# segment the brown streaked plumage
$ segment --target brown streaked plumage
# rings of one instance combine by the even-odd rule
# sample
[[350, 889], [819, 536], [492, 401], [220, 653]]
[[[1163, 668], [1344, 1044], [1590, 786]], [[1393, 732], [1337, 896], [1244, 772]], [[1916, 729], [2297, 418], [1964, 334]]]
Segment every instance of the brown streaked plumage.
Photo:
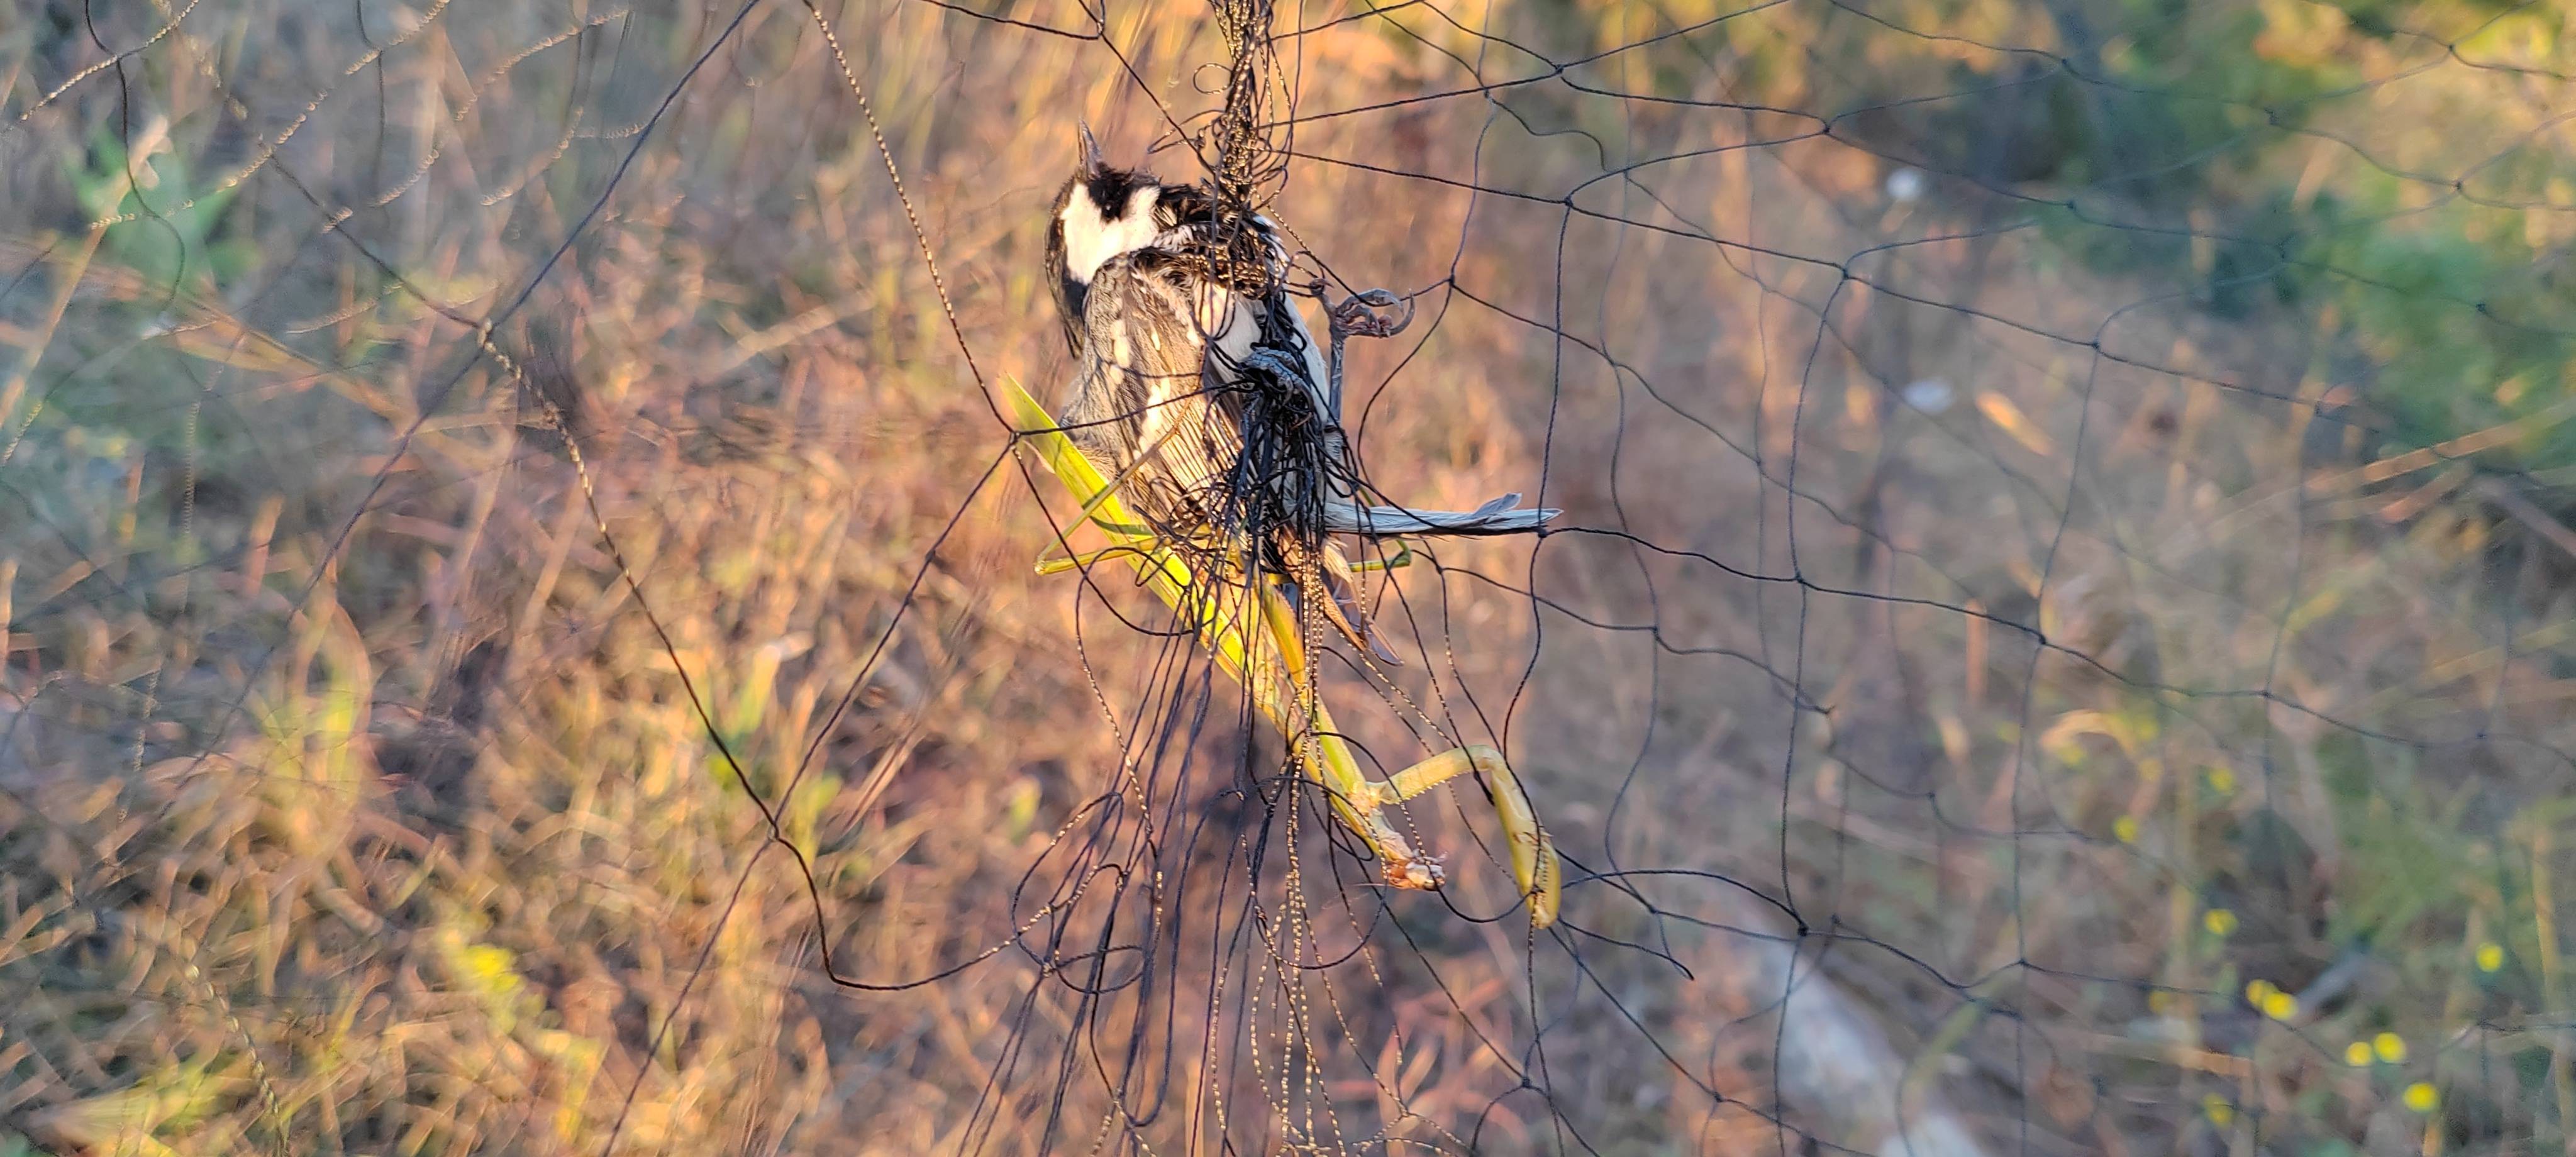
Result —
[[1228, 541], [1249, 537], [1263, 546], [1262, 556], [1237, 563], [1267, 569], [1327, 597], [1308, 599], [1345, 637], [1391, 664], [1397, 657], [1370, 633], [1349, 559], [1331, 535], [1508, 534], [1535, 529], [1556, 512], [1510, 509], [1515, 494], [1471, 512], [1420, 511], [1359, 503], [1360, 479], [1343, 433], [1324, 355], [1287, 289], [1289, 254], [1274, 223], [1256, 214], [1226, 220], [1205, 190], [1165, 185], [1149, 174], [1107, 166], [1086, 128], [1081, 135], [1083, 162], [1058, 192], [1045, 260], [1076, 367], [1076, 395], [1060, 416], [1069, 436], [1168, 542], [1228, 553]]

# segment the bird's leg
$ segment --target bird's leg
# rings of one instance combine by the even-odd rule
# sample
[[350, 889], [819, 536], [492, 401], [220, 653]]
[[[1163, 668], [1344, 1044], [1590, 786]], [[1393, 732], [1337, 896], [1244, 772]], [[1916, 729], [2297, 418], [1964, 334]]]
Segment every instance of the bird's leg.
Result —
[[[1394, 336], [1408, 327], [1414, 315], [1414, 305], [1410, 299], [1401, 298], [1383, 288], [1366, 290], [1335, 303], [1327, 303], [1333, 328], [1343, 334], [1378, 338]], [[1400, 305], [1403, 309], [1402, 315], [1384, 316], [1377, 311], [1393, 309]]]
[[[1328, 391], [1333, 421], [1339, 422], [1343, 394], [1345, 342], [1349, 336], [1390, 337], [1408, 327], [1415, 313], [1411, 299], [1402, 299], [1386, 289], [1372, 289], [1334, 301], [1326, 284], [1320, 279], [1313, 285], [1313, 294], [1325, 305], [1329, 330]], [[1392, 309], [1400, 304], [1404, 309], [1400, 316], [1380, 316], [1379, 310]]]

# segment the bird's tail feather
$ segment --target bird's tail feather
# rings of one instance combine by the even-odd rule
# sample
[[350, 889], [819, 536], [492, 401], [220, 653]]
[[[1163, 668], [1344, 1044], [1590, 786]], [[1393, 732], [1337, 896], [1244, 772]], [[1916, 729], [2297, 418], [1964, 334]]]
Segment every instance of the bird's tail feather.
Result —
[[1342, 499], [1328, 499], [1325, 504], [1325, 522], [1328, 532], [1380, 537], [1403, 535], [1493, 535], [1534, 532], [1561, 512], [1551, 508], [1516, 508], [1521, 496], [1511, 492], [1496, 498], [1471, 511], [1418, 510], [1407, 507], [1362, 504]]

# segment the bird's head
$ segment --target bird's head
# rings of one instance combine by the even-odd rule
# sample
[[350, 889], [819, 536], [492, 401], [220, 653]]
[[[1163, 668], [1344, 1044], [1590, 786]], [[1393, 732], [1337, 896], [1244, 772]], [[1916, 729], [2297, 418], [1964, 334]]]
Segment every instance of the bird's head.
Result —
[[1151, 173], [1109, 166], [1086, 126], [1079, 129], [1080, 161], [1055, 198], [1046, 261], [1070, 342], [1078, 348], [1084, 307], [1091, 281], [1102, 264], [1119, 255], [1152, 245], [1163, 228], [1157, 210], [1165, 189]]

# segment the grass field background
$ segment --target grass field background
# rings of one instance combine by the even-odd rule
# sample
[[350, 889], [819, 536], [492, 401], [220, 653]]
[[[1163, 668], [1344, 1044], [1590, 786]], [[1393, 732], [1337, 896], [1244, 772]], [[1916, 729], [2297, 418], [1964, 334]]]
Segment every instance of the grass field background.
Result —
[[[1382, 894], [1307, 821], [1303, 884], [1246, 883], [1231, 835], [1161, 864], [1238, 865], [1207, 909], [1304, 890], [1384, 921], [1318, 933], [1314, 973], [1200, 945], [1173, 958], [1173, 1052], [1162, 1116], [1116, 1129], [1082, 994], [1030, 947], [1048, 871], [1119, 784], [1136, 710], [1177, 652], [1118, 623], [1152, 601], [1031, 570], [1071, 508], [1014, 457], [987, 390], [1008, 374], [1060, 403], [1069, 367], [1040, 267], [1046, 211], [1086, 118], [1115, 156], [1194, 177], [1186, 150], [1146, 148], [1210, 106], [1216, 32], [1186, 0], [1109, 8], [1032, 0], [973, 16], [936, 3], [824, 3], [888, 148], [884, 155], [804, 6], [396, 3], [0, 4], [0, 1154], [1217, 1151], [1764, 1152], [2576, 1153], [2576, 981], [2565, 968], [2576, 817], [2576, 466], [2566, 254], [2576, 226], [2564, 4], [2368, 2], [1424, 3], [1279, 12], [1300, 117], [1275, 212], [1337, 276], [1420, 296], [1412, 329], [1353, 349], [1353, 410], [1371, 477], [1410, 503], [1463, 509], [1509, 489], [1564, 507], [1574, 534], [1443, 546], [1380, 592], [1407, 702], [1440, 704], [1507, 749], [1577, 871], [1558, 937], [1527, 936], [1472, 788], [1416, 803], [1409, 823], [1456, 871], [1448, 898]], [[1216, 721], [1164, 756], [1175, 817], [1251, 832], [1245, 743], [1219, 692]], [[1326, 681], [1354, 738], [1398, 765], [1428, 741], [1343, 669]], [[1330, 990], [1294, 1035], [1273, 1003]]]

